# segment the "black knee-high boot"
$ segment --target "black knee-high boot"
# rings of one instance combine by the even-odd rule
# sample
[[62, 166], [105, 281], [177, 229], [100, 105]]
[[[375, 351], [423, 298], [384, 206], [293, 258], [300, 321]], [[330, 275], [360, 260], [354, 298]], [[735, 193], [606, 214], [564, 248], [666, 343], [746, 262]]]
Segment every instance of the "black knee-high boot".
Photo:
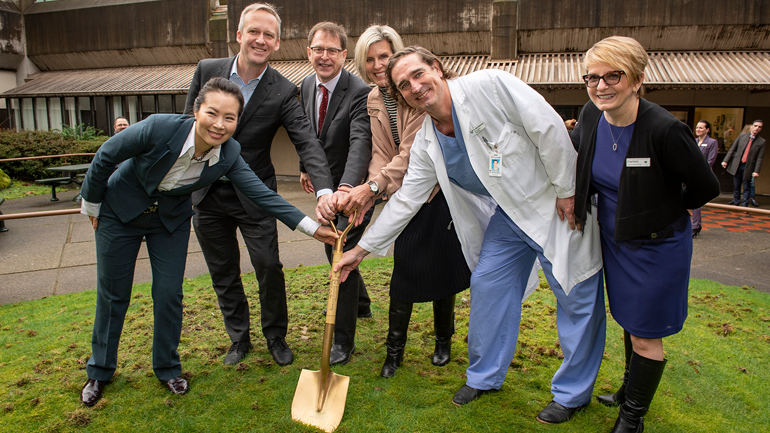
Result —
[[393, 377], [396, 371], [400, 366], [403, 359], [403, 355], [407, 337], [408, 326], [410, 321], [413, 305], [412, 303], [404, 303], [391, 299], [389, 310], [389, 328], [386, 340], [386, 358], [381, 371], [381, 376], [387, 378]]
[[432, 360], [433, 365], [444, 366], [449, 362], [451, 355], [451, 340], [455, 331], [454, 324], [455, 314], [454, 310], [455, 304], [455, 295], [433, 302], [435, 338], [435, 348]]
[[619, 389], [613, 394], [601, 395], [597, 396], [597, 400], [605, 406], [611, 407], [623, 404], [625, 400], [625, 389], [628, 382], [628, 378], [630, 361], [633, 351], [630, 335], [628, 331], [624, 330], [625, 361], [624, 375], [622, 383]]
[[643, 417], [648, 411], [661, 379], [667, 360], [659, 361], [646, 358], [634, 352], [630, 364], [628, 382], [625, 389], [625, 402], [620, 406], [619, 415], [611, 433], [641, 433], [644, 429]]

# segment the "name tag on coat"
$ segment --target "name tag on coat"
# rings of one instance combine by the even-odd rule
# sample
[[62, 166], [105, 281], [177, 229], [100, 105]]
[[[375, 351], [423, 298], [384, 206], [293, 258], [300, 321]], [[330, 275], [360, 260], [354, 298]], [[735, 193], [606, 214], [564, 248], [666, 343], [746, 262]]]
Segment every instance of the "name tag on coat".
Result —
[[626, 167], [650, 167], [650, 158], [627, 158], [626, 161]]

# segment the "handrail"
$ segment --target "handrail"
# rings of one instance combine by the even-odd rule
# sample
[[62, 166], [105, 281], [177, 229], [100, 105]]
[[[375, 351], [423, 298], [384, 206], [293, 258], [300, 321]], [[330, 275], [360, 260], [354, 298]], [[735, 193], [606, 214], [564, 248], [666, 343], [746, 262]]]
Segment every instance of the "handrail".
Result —
[[95, 156], [97, 153], [77, 153], [73, 154], [48, 155], [42, 156], [24, 157], [14, 158], [0, 159], [0, 162], [6, 162], [28, 160], [41, 159], [62, 157], [83, 156]]
[[[69, 214], [77, 214], [81, 212], [80, 209], [68, 209], [66, 210], [45, 211], [8, 214], [4, 214], [0, 215], [0, 221], [3, 220], [38, 217], [64, 215]], [[747, 212], [756, 213], [764, 215], [770, 215], [770, 210], [720, 204], [712, 203], [708, 203], [703, 206], [707, 207], [720, 209], [737, 212]]]
[[77, 214], [81, 213], [81, 209], [69, 209], [65, 210], [44, 211], [34, 212], [30, 212], [10, 214], [4, 214], [0, 215], [0, 221], [5, 220], [27, 218], [39, 217], [52, 216], [72, 214]]
[[712, 203], [708, 203], [703, 206], [705, 207], [716, 208], [736, 212], [745, 212], [756, 213], [764, 215], [770, 215], [770, 210], [747, 207], [738, 206]]

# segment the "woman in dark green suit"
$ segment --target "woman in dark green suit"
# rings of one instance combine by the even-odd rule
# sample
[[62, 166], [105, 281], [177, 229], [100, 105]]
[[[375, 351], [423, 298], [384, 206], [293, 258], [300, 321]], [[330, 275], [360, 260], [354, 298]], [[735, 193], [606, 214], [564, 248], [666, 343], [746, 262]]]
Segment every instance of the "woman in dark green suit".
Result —
[[181, 377], [181, 364], [177, 350], [180, 338], [182, 319], [182, 284], [192, 215], [191, 192], [207, 186], [224, 176], [254, 202], [292, 229], [296, 229], [330, 244], [336, 236], [329, 228], [320, 226], [263, 184], [240, 156], [240, 144], [231, 138], [243, 107], [243, 99], [238, 86], [223, 78], [214, 78], [202, 88], [195, 102], [193, 117], [181, 115], [155, 115], [126, 129], [106, 142], [97, 153], [86, 176], [82, 190], [82, 212], [90, 217], [95, 231], [97, 259], [97, 301], [92, 343], [92, 355], [87, 364], [88, 379], [81, 393], [81, 402], [92, 407], [102, 396], [104, 386], [116, 370], [118, 344], [130, 299], [137, 253], [145, 238], [153, 274], [152, 289], [154, 314], [153, 367], [156, 376], [174, 394], [184, 394], [189, 390], [187, 381]]

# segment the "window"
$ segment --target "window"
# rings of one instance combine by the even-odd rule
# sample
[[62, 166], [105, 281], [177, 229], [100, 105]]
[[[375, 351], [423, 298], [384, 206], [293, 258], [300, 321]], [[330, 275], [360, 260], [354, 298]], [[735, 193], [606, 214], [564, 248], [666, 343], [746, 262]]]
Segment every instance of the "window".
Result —
[[35, 130], [34, 119], [34, 114], [33, 103], [31, 98], [25, 98], [21, 100], [22, 104], [22, 115], [23, 129], [28, 130]]
[[141, 98], [141, 109], [142, 113], [141, 117], [143, 121], [145, 119], [152, 114], [156, 113], [155, 101], [155, 97], [152, 95], [142, 95]]
[[47, 102], [45, 98], [36, 98], [34, 102], [35, 110], [35, 114], [37, 125], [37, 129], [42, 131], [46, 131], [49, 129], [48, 116], [47, 106]]
[[158, 101], [159, 113], [173, 113], [174, 111], [172, 105], [172, 95], [158, 95], [157, 97]]
[[179, 114], [183, 114], [184, 112], [186, 101], [187, 96], [183, 94], [179, 95], [174, 95], [175, 101], [175, 113]]
[[138, 96], [125, 96], [125, 102], [124, 107], [126, 111], [125, 112], [124, 116], [126, 116], [130, 124], [134, 124], [139, 121], [140, 115], [138, 105]]
[[48, 110], [50, 121], [50, 129], [62, 130], [62, 110], [61, 99], [58, 97], [53, 97], [48, 99]]
[[13, 121], [14, 128], [18, 131], [22, 129], [21, 114], [20, 108], [20, 104], [18, 99], [11, 99], [10, 101], [11, 117]]
[[76, 110], [75, 97], [64, 97], [64, 105], [65, 109], [64, 116], [64, 123], [70, 126], [74, 127], [78, 123]]
[[89, 97], [77, 97], [77, 108], [78, 114], [77, 123], [79, 124], [94, 125], [94, 120], [92, 117], [91, 106], [91, 102]]

